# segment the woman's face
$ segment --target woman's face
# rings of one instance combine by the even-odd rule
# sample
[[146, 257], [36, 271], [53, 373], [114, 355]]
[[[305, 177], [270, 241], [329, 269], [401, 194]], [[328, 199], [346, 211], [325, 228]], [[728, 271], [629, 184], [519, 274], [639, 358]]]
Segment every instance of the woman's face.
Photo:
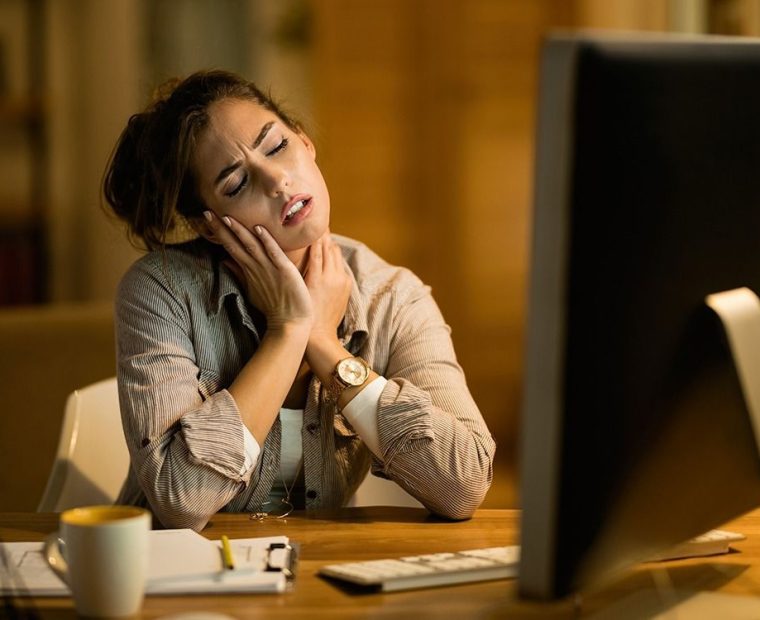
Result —
[[198, 140], [193, 162], [200, 196], [205, 205], [219, 217], [230, 216], [250, 230], [258, 224], [267, 229], [289, 257], [298, 265], [306, 248], [324, 234], [329, 224], [330, 203], [327, 187], [315, 160], [315, 147], [305, 134], [294, 132], [275, 114], [248, 100], [225, 99], [211, 104], [208, 111], [210, 122]]

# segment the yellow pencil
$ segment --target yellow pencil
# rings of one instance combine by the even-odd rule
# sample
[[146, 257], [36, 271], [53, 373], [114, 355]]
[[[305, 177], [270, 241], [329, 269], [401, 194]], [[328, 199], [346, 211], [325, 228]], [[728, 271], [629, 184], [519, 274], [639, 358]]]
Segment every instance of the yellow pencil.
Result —
[[221, 539], [222, 547], [222, 555], [224, 567], [228, 569], [234, 569], [234, 560], [228, 537], [226, 535], [222, 535]]

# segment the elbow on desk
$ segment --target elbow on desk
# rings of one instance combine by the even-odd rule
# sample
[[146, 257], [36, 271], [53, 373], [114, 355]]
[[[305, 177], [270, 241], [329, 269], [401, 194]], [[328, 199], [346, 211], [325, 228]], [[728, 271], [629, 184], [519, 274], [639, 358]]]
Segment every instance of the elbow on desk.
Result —
[[159, 501], [149, 501], [151, 511], [163, 527], [167, 529], [182, 529], [187, 528], [199, 532], [206, 526], [217, 510], [209, 507], [202, 502], [184, 502], [169, 498]]
[[490, 478], [486, 485], [479, 479], [458, 479], [450, 482], [446, 487], [446, 492], [437, 497], [432, 501], [423, 501], [423, 503], [432, 513], [444, 518], [454, 520], [465, 520], [471, 518], [482, 503], [490, 485]]
[[478, 506], [466, 506], [462, 505], [452, 506], [451, 505], [435, 507], [427, 505], [428, 510], [434, 515], [441, 518], [453, 521], [463, 521], [472, 518]]
[[186, 510], [179, 510], [175, 508], [166, 507], [160, 510], [152, 510], [155, 516], [164, 528], [171, 529], [179, 529], [188, 528], [198, 532], [204, 528], [213, 515], [205, 512]]
[[173, 478], [169, 476], [149, 479], [149, 484], [143, 484], [143, 492], [153, 514], [163, 527], [170, 529], [191, 529], [195, 531], [201, 531], [216, 513], [220, 511], [240, 489], [240, 483], [226, 479], [212, 471], [209, 477], [208, 472], [203, 472], [204, 475], [191, 478]]
[[471, 518], [482, 502], [482, 498], [480, 494], [470, 497], [461, 495], [457, 497], [450, 496], [451, 498], [448, 503], [438, 503], [434, 506], [428, 505], [428, 509], [434, 514], [441, 517], [452, 520], [466, 520]]
[[469, 510], [462, 508], [458, 508], [446, 507], [442, 509], [436, 509], [428, 507], [431, 513], [438, 517], [454, 521], [462, 521], [471, 519], [476, 509]]

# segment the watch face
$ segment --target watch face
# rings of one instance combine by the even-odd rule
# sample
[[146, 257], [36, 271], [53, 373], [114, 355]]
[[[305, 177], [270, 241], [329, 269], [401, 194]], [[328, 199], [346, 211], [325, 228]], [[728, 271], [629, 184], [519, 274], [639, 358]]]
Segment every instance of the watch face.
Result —
[[351, 386], [360, 386], [366, 381], [369, 375], [369, 370], [366, 364], [360, 360], [355, 358], [348, 358], [340, 362], [337, 369], [337, 373], [342, 381]]

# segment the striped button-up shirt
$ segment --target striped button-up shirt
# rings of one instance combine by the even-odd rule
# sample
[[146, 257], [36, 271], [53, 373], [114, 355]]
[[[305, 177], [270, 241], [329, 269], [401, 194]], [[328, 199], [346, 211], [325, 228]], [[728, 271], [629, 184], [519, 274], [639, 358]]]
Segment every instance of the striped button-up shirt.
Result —
[[[248, 304], [242, 289], [203, 239], [183, 245], [146, 254], [130, 268], [120, 283], [116, 301], [117, 361], [121, 414], [132, 465], [117, 502], [147, 506], [166, 527], [202, 528], [216, 511], [261, 511], [279, 474], [281, 431], [279, 418], [274, 421], [256, 464], [246, 471], [242, 420], [237, 405], [227, 389], [260, 344], [260, 314]], [[347, 503], [371, 466], [374, 474], [394, 480], [435, 514], [453, 518], [467, 518], [478, 507], [490, 485], [495, 444], [468, 389], [446, 325], [428, 287], [407, 269], [391, 266], [359, 242], [335, 235], [354, 282], [338, 336], [350, 353], [363, 357], [387, 382], [378, 401], [377, 420], [382, 459], [373, 456], [345, 418], [337, 411], [332, 392], [313, 376], [308, 389], [302, 429], [304, 508], [339, 507]]]

